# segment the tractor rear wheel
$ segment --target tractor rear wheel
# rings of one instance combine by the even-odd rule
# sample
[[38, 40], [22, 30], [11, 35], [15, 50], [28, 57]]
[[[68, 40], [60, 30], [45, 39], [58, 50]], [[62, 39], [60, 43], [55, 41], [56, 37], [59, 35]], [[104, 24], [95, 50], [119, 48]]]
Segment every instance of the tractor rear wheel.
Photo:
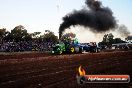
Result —
[[79, 53], [80, 48], [77, 46], [75, 48], [75, 53]]
[[70, 53], [74, 54], [73, 53], [75, 52], [75, 48], [74, 47], [70, 47]]

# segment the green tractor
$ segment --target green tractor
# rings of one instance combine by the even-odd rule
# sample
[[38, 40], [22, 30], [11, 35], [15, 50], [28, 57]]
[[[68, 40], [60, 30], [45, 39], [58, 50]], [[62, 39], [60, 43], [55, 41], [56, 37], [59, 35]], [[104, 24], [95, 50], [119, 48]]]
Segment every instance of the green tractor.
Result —
[[60, 54], [64, 53], [68, 54], [81, 53], [82, 53], [83, 49], [78, 43], [76, 40], [69, 40], [71, 41], [59, 42], [59, 43], [54, 45], [52, 48], [52, 54]]

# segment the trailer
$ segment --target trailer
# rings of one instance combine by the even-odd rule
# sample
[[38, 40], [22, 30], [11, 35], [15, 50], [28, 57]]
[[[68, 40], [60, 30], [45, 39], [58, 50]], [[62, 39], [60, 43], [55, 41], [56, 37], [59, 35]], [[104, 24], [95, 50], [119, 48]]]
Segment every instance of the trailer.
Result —
[[92, 42], [88, 43], [84, 43], [80, 45], [83, 45], [83, 51], [93, 53], [100, 52], [101, 50], [101, 48], [97, 46], [96, 42]]

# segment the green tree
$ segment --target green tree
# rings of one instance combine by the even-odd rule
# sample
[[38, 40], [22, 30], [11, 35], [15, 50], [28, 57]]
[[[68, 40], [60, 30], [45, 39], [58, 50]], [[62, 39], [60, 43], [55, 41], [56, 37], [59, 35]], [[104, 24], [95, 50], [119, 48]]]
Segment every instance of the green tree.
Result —
[[114, 42], [114, 35], [111, 33], [107, 34], [105, 34], [103, 38], [102, 42], [99, 42], [99, 45], [104, 45], [110, 48]]
[[0, 29], [0, 38], [3, 38], [4, 37], [6, 33], [6, 29], [5, 28], [1, 28], [3, 29]]
[[0, 30], [0, 41], [1, 43], [4, 39], [5, 41], [5, 37], [8, 36], [9, 32], [5, 29], [7, 28], [3, 28], [1, 29]]
[[[18, 26], [16, 26], [12, 31], [11, 29], [11, 33], [9, 35], [12, 40], [17, 42], [27, 40], [27, 38], [32, 37], [27, 33], [27, 31], [24, 26], [20, 25]], [[30, 39], [31, 39], [32, 38], [30, 38]]]
[[124, 43], [126, 42], [120, 39], [122, 38], [115, 38], [114, 40], [114, 35], [112, 33], [106, 34], [105, 34], [103, 38], [103, 41], [101, 42], [99, 42], [100, 47], [102, 45], [104, 45], [110, 48], [112, 45], [113, 44], [120, 43]]
[[114, 36], [113, 35], [112, 33], [108, 33], [110, 34], [105, 34], [103, 38], [103, 42], [110, 43], [110, 45], [113, 41]]
[[31, 33], [32, 41], [34, 41], [38, 42], [39, 41], [41, 32], [33, 32], [35, 33]]
[[33, 39], [34, 38], [38, 38], [41, 33], [42, 32], [35, 32], [33, 33], [32, 34]]
[[103, 38], [103, 41], [101, 42], [108, 42], [108, 34], [105, 34]]
[[40, 36], [39, 39], [40, 41], [49, 42], [54, 42], [55, 43], [59, 41], [58, 37], [56, 36], [55, 36], [54, 32], [53, 32], [49, 30], [47, 30], [45, 34]]
[[108, 33], [108, 41], [109, 45], [112, 45], [114, 36], [111, 32], [109, 35]]
[[126, 42], [120, 39], [122, 38], [115, 38], [114, 40], [114, 44], [119, 43], [124, 43]]

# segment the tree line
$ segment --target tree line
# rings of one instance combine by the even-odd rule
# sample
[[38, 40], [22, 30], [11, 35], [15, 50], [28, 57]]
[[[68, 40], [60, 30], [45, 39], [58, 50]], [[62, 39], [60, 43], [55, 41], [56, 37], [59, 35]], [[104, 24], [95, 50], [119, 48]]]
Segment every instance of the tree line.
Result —
[[13, 30], [12, 28], [11, 32], [7, 31], [7, 29], [5, 28], [0, 29], [0, 42], [4, 42], [2, 41], [9, 42], [7, 41], [14, 42], [26, 41], [30, 41], [45, 42], [52, 42], [50, 41], [54, 42], [58, 42], [58, 38], [59, 37], [55, 36], [54, 32], [50, 31], [51, 30], [46, 30], [45, 33], [41, 34], [41, 32], [28, 33], [24, 26], [20, 25], [16, 26]]
[[106, 33], [103, 37], [103, 39], [100, 43], [99, 41], [99, 46], [106, 46], [110, 48], [111, 48], [112, 44], [122, 43], [126, 43], [126, 41], [124, 41], [120, 38], [114, 38], [114, 35], [111, 33], [107, 34]]
[[[30, 41], [45, 42], [53, 42], [55, 43], [59, 41], [58, 37], [56, 36], [55, 36], [54, 32], [53, 32], [49, 30], [45, 30], [45, 33], [41, 34], [41, 32], [28, 33], [24, 26], [20, 25], [16, 26], [13, 30], [12, 28], [11, 32], [7, 31], [7, 29], [5, 28], [0, 29], [0, 42], [6, 41], [6, 42], [10, 41], [13, 42], [11, 41], [15, 42], [26, 41]], [[111, 33], [107, 34], [105, 34], [102, 41], [98, 43], [100, 44], [98, 45], [104, 45], [111, 46], [113, 44], [120, 43], [124, 43], [126, 42], [120, 39], [122, 38], [114, 38], [114, 35]], [[64, 35], [62, 36], [64, 36], [68, 35], [66, 34]]]

